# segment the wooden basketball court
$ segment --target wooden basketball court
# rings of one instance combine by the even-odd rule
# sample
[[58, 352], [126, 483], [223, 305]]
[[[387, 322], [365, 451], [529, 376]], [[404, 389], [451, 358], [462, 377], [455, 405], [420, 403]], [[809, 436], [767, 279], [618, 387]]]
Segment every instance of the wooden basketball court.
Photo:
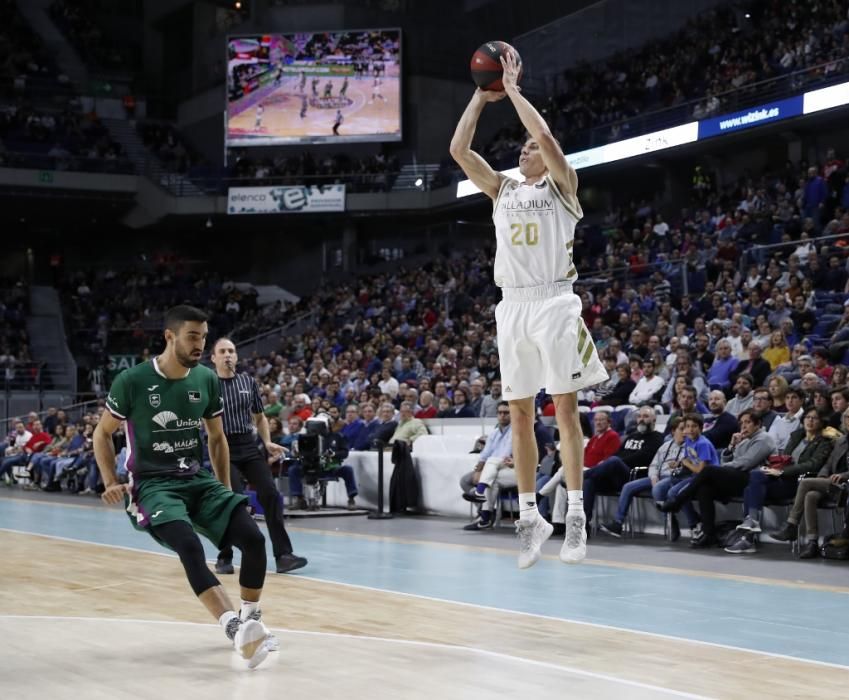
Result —
[[[0, 577], [0, 617], [5, 631], [7, 670], [0, 681], [4, 698], [266, 697], [278, 692], [292, 698], [461, 698], [528, 693], [537, 698], [773, 698], [846, 697], [847, 667], [817, 659], [819, 644], [838, 645], [847, 640], [849, 588], [782, 584], [673, 571], [667, 573], [591, 560], [579, 567], [560, 565], [554, 548], [528, 573], [515, 570], [515, 552], [423, 541], [402, 541], [392, 536], [393, 522], [381, 524], [383, 534], [348, 534], [338, 518], [328, 533], [291, 527], [297, 552], [310, 557], [310, 565], [297, 575], [269, 574], [263, 599], [264, 621], [279, 636], [282, 648], [254, 672], [246, 670], [188, 588], [179, 561], [143, 534], [134, 532], [119, 509], [0, 497], [0, 545], [5, 555]], [[746, 627], [768, 636], [771, 625], [776, 636], [798, 637], [799, 658], [747, 648]], [[628, 628], [648, 606], [657, 617], [680, 617], [693, 639]], [[693, 582], [677, 599], [658, 586], [664, 579]], [[636, 610], [636, 617], [619, 614], [621, 626], [614, 626], [606, 613], [618, 605]], [[741, 599], [739, 618], [729, 619], [725, 605], [732, 594]], [[725, 642], [704, 642], [707, 628], [725, 631]], [[223, 581], [233, 597], [239, 595], [235, 576]], [[545, 614], [524, 612], [543, 600]], [[821, 616], [803, 624], [816, 605]], [[832, 651], [842, 659], [846, 644]]]

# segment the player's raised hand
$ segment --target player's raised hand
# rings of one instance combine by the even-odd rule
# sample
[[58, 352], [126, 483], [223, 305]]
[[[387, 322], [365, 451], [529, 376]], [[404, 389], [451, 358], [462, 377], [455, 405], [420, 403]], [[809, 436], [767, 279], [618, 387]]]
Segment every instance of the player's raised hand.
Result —
[[126, 484], [116, 483], [118, 484], [113, 484], [106, 488], [101, 497], [104, 502], [110, 505], [119, 504], [123, 502], [124, 496], [128, 492], [128, 488]]
[[512, 90], [519, 92], [522, 91], [518, 84], [518, 80], [520, 75], [520, 65], [517, 59], [515, 52], [511, 51], [503, 51], [500, 57], [503, 70], [502, 83], [506, 92]]
[[506, 95], [506, 91], [482, 90], [481, 88], [477, 88], [475, 92], [476, 97], [486, 102], [495, 102], [503, 99]]

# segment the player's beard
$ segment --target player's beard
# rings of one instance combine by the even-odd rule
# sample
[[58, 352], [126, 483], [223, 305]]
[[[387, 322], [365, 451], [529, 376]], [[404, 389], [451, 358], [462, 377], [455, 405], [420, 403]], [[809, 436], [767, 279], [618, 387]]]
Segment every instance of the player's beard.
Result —
[[182, 352], [179, 347], [175, 346], [175, 355], [180, 365], [187, 369], [191, 369], [195, 367], [199, 364], [201, 358], [199, 357], [196, 359], [189, 354]]

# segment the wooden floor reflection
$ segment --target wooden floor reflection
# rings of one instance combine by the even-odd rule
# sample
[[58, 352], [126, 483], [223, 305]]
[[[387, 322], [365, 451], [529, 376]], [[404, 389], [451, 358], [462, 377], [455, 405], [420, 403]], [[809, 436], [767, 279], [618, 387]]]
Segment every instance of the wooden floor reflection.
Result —
[[[533, 697], [620, 698], [708, 697], [719, 698], [785, 698], [820, 697], [845, 697], [845, 669], [628, 631], [610, 629], [287, 576], [268, 576], [264, 599], [264, 619], [281, 639], [281, 650], [254, 673], [242, 669], [223, 636], [191, 594], [178, 561], [172, 557], [25, 534], [0, 532], [4, 561], [0, 576], [0, 612], [6, 637], [7, 672], [0, 683], [5, 697], [96, 698], [175, 696], [186, 698], [258, 698], [280, 691], [292, 698], [468, 698], [521, 691]], [[237, 582], [229, 577], [225, 585], [237, 596]]]

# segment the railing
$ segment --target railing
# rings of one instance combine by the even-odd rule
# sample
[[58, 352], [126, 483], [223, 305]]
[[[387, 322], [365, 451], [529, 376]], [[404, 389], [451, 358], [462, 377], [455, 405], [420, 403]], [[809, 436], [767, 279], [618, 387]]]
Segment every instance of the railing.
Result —
[[[222, 175], [212, 175], [194, 174], [190, 171], [185, 174], [176, 173], [170, 174], [169, 189], [177, 196], [186, 196], [197, 195], [197, 189], [208, 195], [224, 195], [230, 187], [315, 186], [322, 185], [345, 184], [349, 192], [389, 192], [398, 173], [388, 171], [380, 173], [343, 172], [330, 174], [304, 175], [279, 175], [263, 177], [234, 177]], [[169, 178], [169, 174], [160, 173], [155, 176], [162, 185], [164, 179]]]
[[688, 294], [688, 284], [685, 260], [680, 260], [675, 262], [667, 262], [641, 263], [637, 266], [627, 265], [618, 266], [601, 270], [591, 269], [578, 270], [578, 285], [584, 287], [610, 286], [614, 282], [619, 282], [622, 289], [632, 288], [640, 284], [648, 282], [652, 274], [657, 270], [663, 271], [665, 279], [670, 282], [672, 292], [676, 294]]
[[[802, 241], [796, 240], [785, 242], [779, 242], [768, 244], [755, 244], [745, 249], [738, 262], [738, 270], [745, 275], [749, 266], [753, 264], [763, 264], [774, 252], [785, 250], [789, 253], [799, 247]], [[808, 243], [814, 246], [815, 250], [819, 253], [821, 249], [821, 244], [825, 243], [830, 244], [839, 241], [849, 244], [849, 234], [844, 234], [825, 235], [809, 239]], [[838, 254], [841, 258], [847, 255], [847, 248], [843, 246], [829, 246], [829, 254]], [[829, 290], [840, 292], [844, 290]]]
[[285, 336], [294, 334], [304, 327], [316, 324], [316, 314], [313, 310], [303, 313], [292, 319], [285, 324], [261, 333], [243, 340], [236, 339], [237, 348], [242, 357], [246, 358], [256, 353], [261, 353], [260, 346], [265, 345], [267, 341], [276, 340]]
[[123, 159], [92, 158], [70, 154], [66, 155], [51, 155], [38, 153], [16, 152], [0, 152], [0, 167], [7, 168], [22, 168], [51, 171], [84, 172], [118, 174], [135, 174], [135, 167], [131, 160]]
[[[54, 407], [65, 412], [70, 420], [78, 420], [86, 413], [98, 408], [99, 404], [98, 399], [59, 406]], [[0, 420], [0, 441], [10, 429], [10, 425], [19, 420], [26, 420], [27, 416], [9, 416]], [[37, 411], [39, 419], [43, 420], [48, 413], [48, 409]]]
[[[567, 137], [563, 145], [570, 150], [597, 146], [685, 123], [694, 119], [707, 118], [737, 111], [779, 98], [787, 97], [813, 86], [822, 87], [845, 80], [849, 74], [849, 59], [839, 59], [755, 83], [746, 84], [715, 95], [720, 105], [717, 110], [695, 116], [696, 107], [706, 105], [706, 95], [674, 106], [655, 110], [616, 121], [595, 126]], [[553, 105], [548, 105], [547, 111], [557, 110]]]
[[0, 366], [0, 391], [6, 392], [14, 390], [41, 390], [52, 387], [52, 373], [45, 362], [14, 362]]

